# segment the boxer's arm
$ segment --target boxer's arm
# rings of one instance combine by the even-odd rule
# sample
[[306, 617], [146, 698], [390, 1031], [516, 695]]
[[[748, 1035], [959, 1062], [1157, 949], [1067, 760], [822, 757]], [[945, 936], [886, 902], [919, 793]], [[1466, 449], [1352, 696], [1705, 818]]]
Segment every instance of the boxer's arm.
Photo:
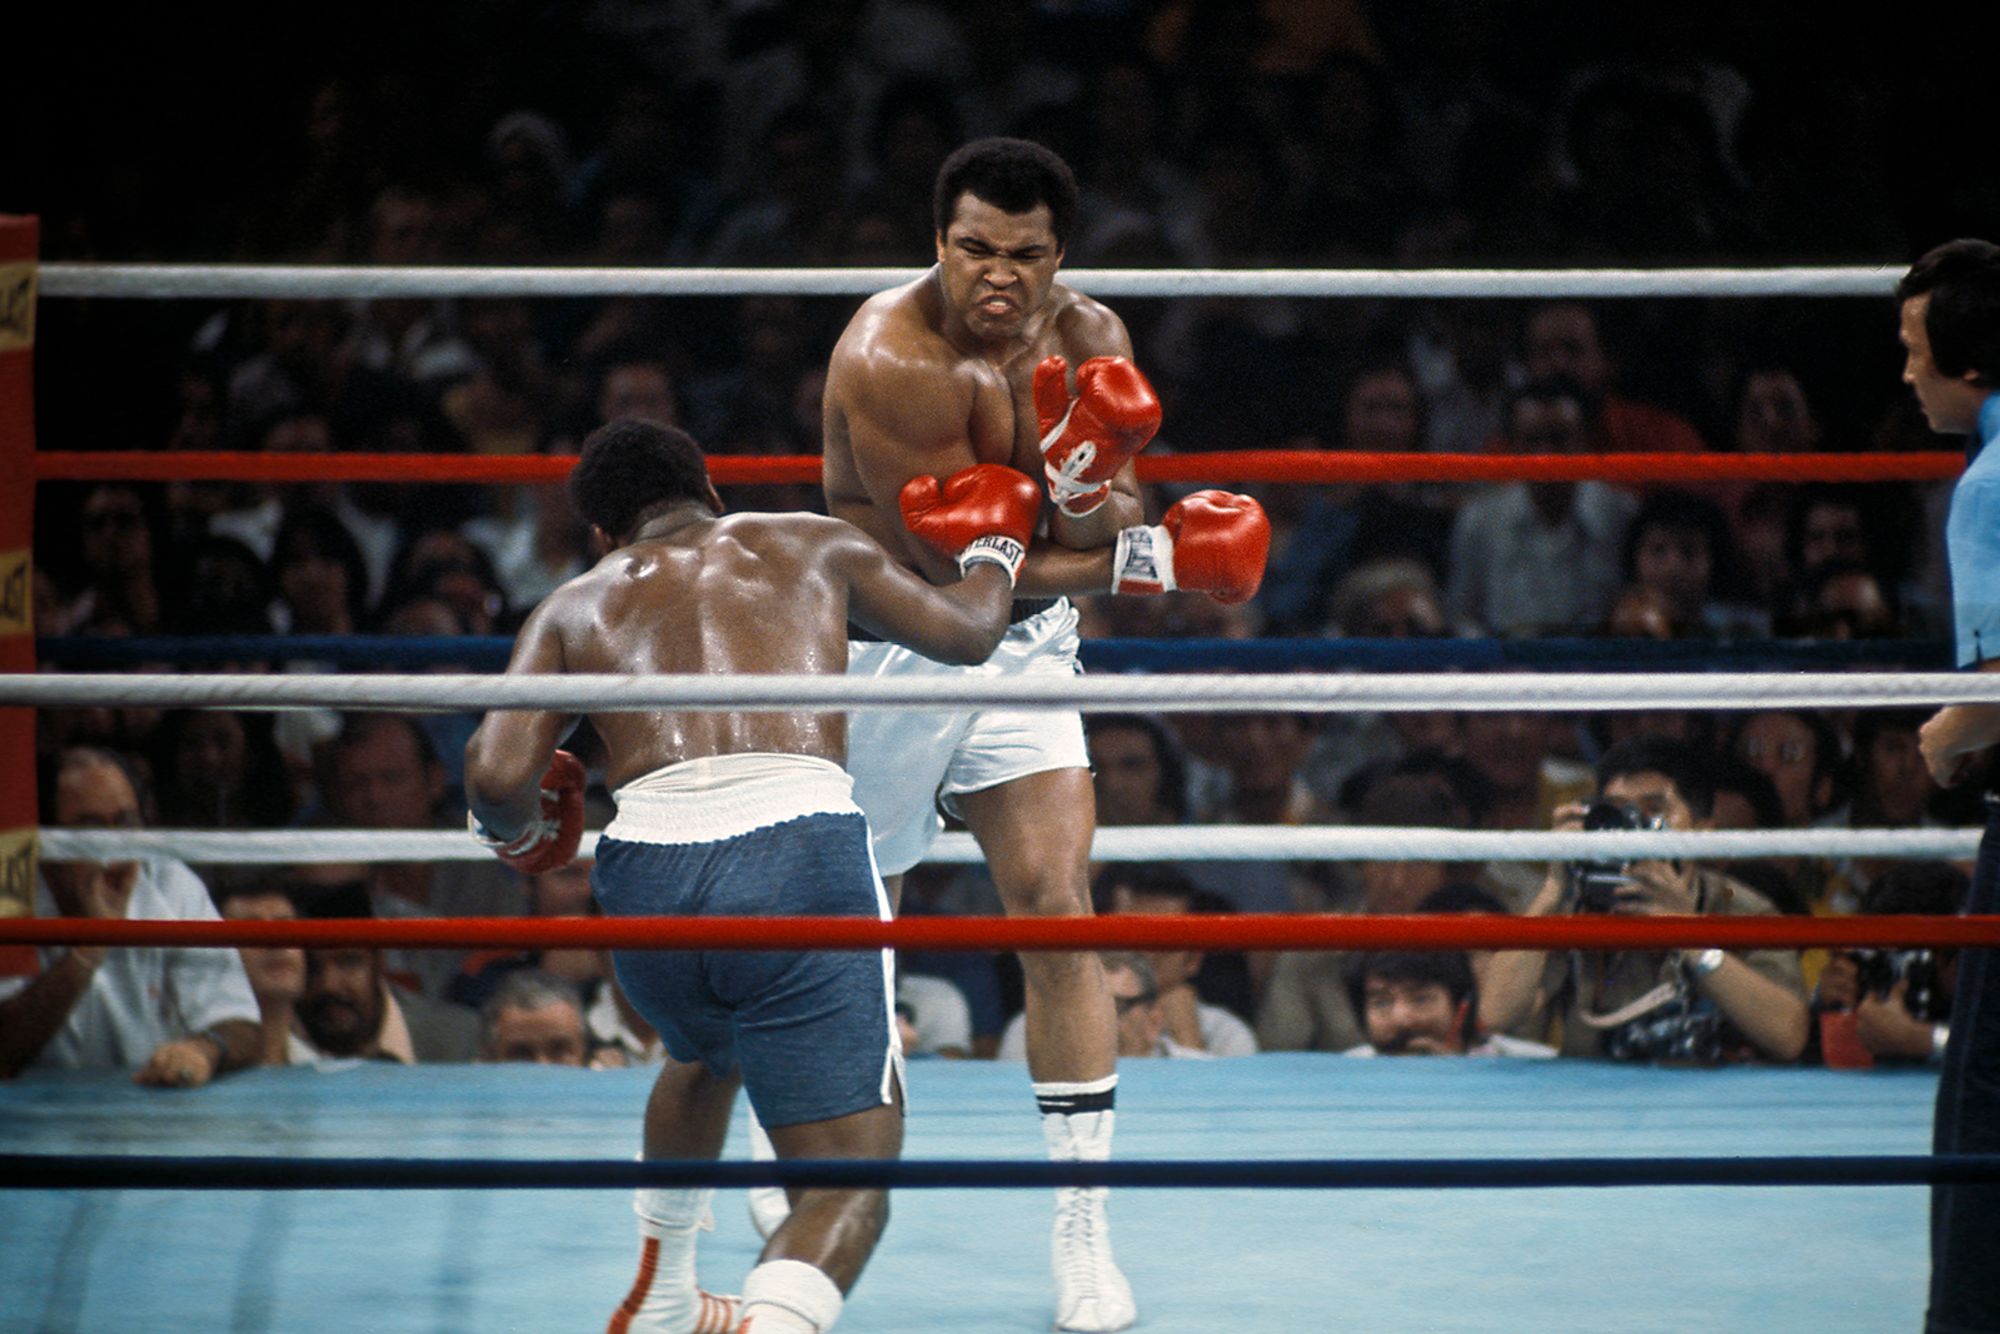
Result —
[[896, 562], [878, 543], [851, 525], [840, 525], [846, 532], [829, 546], [834, 568], [846, 579], [849, 591], [848, 620], [875, 635], [906, 646], [936, 662], [974, 666], [990, 657], [1007, 630], [1013, 595], [1012, 584], [1001, 566], [984, 561], [972, 564], [962, 579], [953, 571], [954, 582], [936, 586]]
[[[918, 474], [947, 476], [979, 462], [968, 433], [972, 388], [954, 382], [955, 371], [943, 365], [878, 358], [872, 363], [840, 366], [830, 392], [842, 392], [842, 410], [855, 472], [873, 508], [896, 528], [901, 545], [895, 554], [937, 583], [953, 582], [959, 576], [953, 565], [904, 529], [898, 507], [901, 489]], [[1032, 540], [1014, 592], [1018, 597], [1046, 597], [1109, 591], [1115, 529], [1102, 545], [1082, 550], [1043, 538]], [[1137, 514], [1136, 478], [1120, 478], [1131, 493], [1114, 497], [1103, 510]]]
[[[541, 815], [541, 781], [557, 746], [576, 721], [574, 716], [543, 710], [496, 710], [487, 713], [467, 743], [465, 755], [465, 787], [469, 806], [483, 827], [503, 836], [521, 831]], [[565, 669], [559, 626], [559, 594], [553, 594], [532, 613], [519, 631], [507, 671], [508, 675], [560, 675]]]

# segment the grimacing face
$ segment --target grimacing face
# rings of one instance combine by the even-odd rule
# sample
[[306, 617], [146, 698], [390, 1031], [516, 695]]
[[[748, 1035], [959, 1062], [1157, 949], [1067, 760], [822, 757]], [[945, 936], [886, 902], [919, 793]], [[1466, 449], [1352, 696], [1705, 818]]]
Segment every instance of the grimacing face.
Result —
[[1048, 299], [1065, 252], [1055, 237], [1050, 209], [1042, 203], [1025, 213], [1009, 213], [968, 192], [960, 194], [947, 230], [936, 239], [939, 271], [947, 312], [978, 341], [997, 342], [1020, 336]]

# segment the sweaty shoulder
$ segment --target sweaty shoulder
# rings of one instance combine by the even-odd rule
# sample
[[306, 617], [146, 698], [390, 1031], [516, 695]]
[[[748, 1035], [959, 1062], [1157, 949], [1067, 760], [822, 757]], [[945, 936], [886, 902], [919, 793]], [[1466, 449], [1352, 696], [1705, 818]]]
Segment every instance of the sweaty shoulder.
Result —
[[1073, 365], [1092, 356], [1133, 356], [1129, 334], [1120, 317], [1107, 306], [1065, 285], [1057, 284], [1051, 298], [1057, 307], [1054, 322], [1057, 346]]
[[836, 346], [829, 365], [830, 388], [882, 390], [889, 394], [936, 392], [938, 373], [950, 371], [964, 360], [941, 333], [919, 289], [922, 279], [872, 296], [853, 317]]

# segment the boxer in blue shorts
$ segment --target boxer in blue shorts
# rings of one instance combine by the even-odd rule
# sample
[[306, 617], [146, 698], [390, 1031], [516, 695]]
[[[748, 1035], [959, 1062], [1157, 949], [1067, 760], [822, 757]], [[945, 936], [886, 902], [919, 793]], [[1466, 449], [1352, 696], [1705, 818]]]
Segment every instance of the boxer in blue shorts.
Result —
[[[519, 631], [508, 673], [799, 673], [843, 671], [849, 621], [943, 661], [983, 662], [1005, 632], [1012, 588], [1041, 500], [1028, 477], [998, 465], [912, 479], [898, 500], [908, 526], [957, 561], [962, 578], [939, 588], [892, 561], [877, 542], [844, 521], [808, 514], [723, 514], [699, 448], [680, 430], [627, 419], [587, 438], [569, 487], [603, 559], [549, 595]], [[593, 713], [618, 811], [601, 842], [592, 882], [606, 913], [887, 915], [888, 905], [845, 770], [846, 717], [839, 713]], [[645, 1110], [646, 1158], [718, 1158], [737, 1086], [745, 1087], [782, 1158], [894, 1158], [902, 1146], [901, 1079], [887, 953], [616, 951], [613, 963], [629, 997], [670, 1051]], [[643, 1188], [636, 1195], [642, 1249], [639, 1276], [608, 1328], [681, 1334], [820, 1334], [831, 1327], [887, 1221], [885, 1191], [816, 1189], [793, 1192], [790, 1218], [771, 1237], [737, 1299], [702, 1292], [695, 1280], [695, 1239], [708, 1215], [708, 1190]], [[584, 767], [557, 744], [576, 720], [551, 711], [490, 712], [466, 746], [466, 782], [474, 831], [511, 865], [534, 874], [568, 862], [581, 838]]]

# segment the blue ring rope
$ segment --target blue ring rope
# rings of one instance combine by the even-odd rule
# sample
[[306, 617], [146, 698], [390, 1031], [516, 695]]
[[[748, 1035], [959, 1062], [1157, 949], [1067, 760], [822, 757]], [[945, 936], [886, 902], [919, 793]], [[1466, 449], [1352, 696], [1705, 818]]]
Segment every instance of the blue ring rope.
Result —
[[1523, 1189], [1697, 1186], [1828, 1187], [2000, 1184], [2000, 1154], [1956, 1155], [1615, 1158], [1315, 1159], [1182, 1161], [1160, 1160], [1078, 1163], [954, 1160], [740, 1162], [595, 1160], [434, 1159], [120, 1155], [0, 1155], [0, 1188], [218, 1190], [319, 1189], [564, 1189], [651, 1186], [890, 1188], [1041, 1188], [1069, 1185], [1151, 1188]]
[[[1872, 667], [1918, 671], [1951, 669], [1950, 645], [1941, 642], [1893, 640], [1763, 642], [1728, 644], [1693, 641], [1558, 638], [1526, 640], [1482, 639], [1121, 639], [1084, 641], [1080, 653], [1086, 669], [1105, 672], [1239, 669], [1257, 671], [1316, 670], [1425, 671], [1527, 668], [1548, 671], [1768, 670], [1795, 671]], [[309, 661], [337, 668], [411, 668], [448, 663], [496, 671], [504, 668], [514, 642], [508, 637], [244, 636], [160, 636], [152, 637], [42, 637], [36, 641], [39, 662], [79, 670], [165, 663], [180, 665], [248, 661]]]

